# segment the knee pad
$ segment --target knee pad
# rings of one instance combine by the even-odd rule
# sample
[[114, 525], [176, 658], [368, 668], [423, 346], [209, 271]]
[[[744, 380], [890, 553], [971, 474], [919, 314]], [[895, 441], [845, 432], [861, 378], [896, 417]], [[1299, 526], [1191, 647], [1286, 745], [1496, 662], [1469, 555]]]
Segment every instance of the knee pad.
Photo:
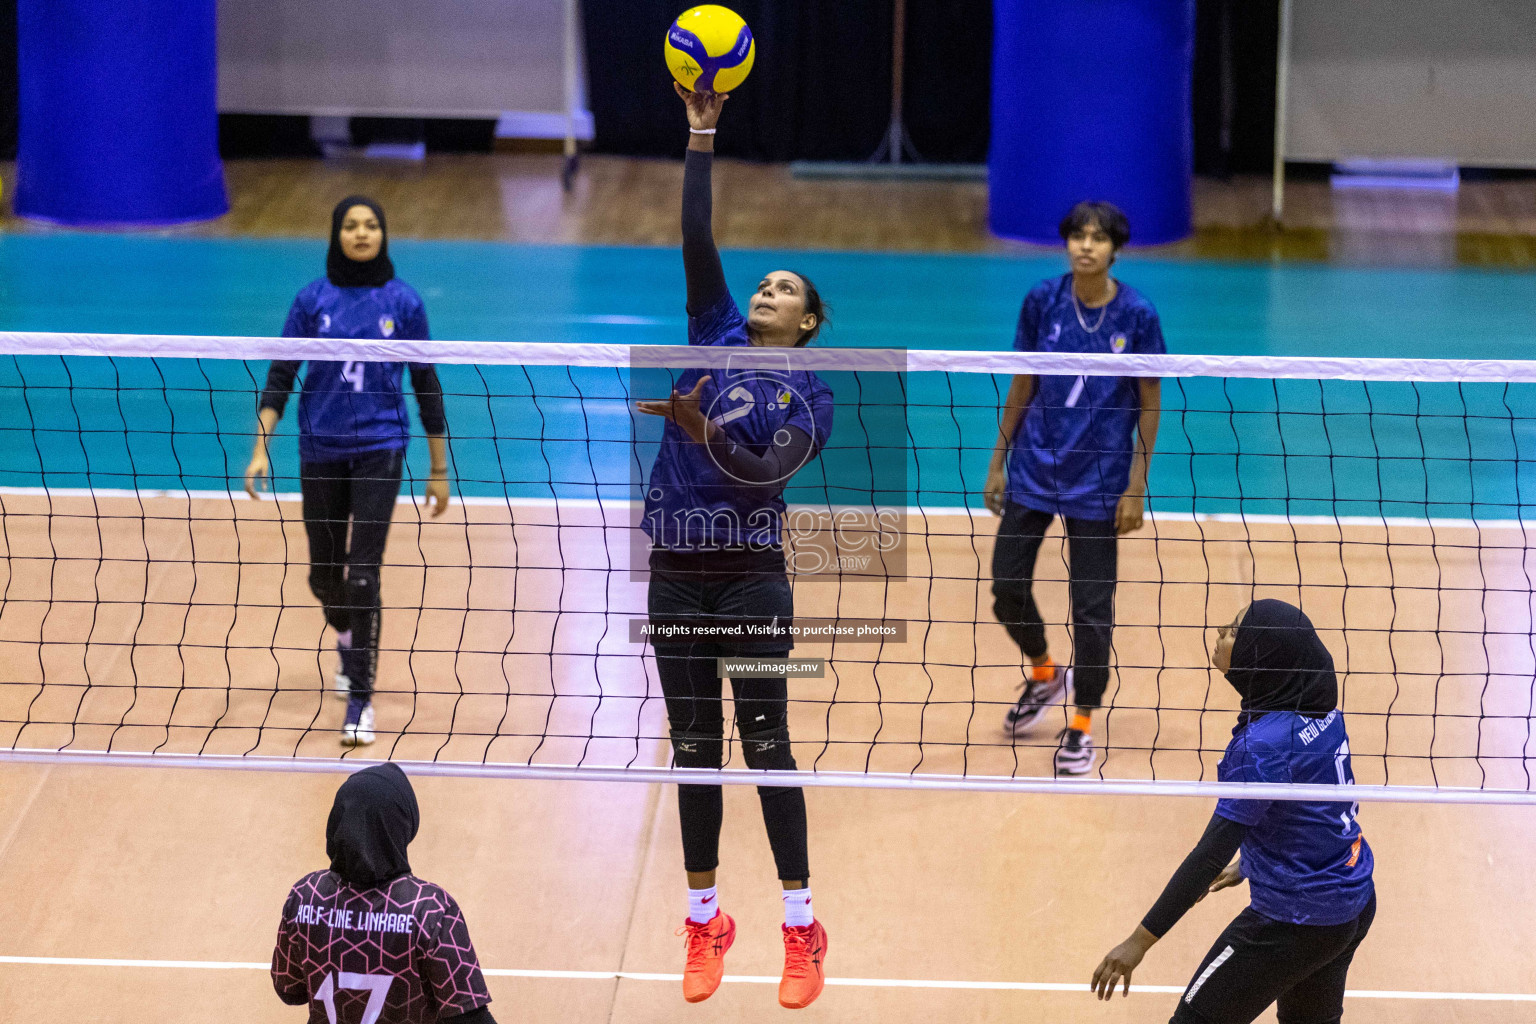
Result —
[[788, 771], [795, 770], [796, 766], [792, 753], [788, 725], [781, 723], [772, 727], [741, 732], [740, 737], [745, 761], [748, 767], [755, 769]]
[[671, 736], [675, 767], [684, 768], [697, 768], [718, 769], [722, 767], [723, 753], [723, 738], [719, 735], [677, 731], [672, 731]]
[[380, 592], [380, 583], [378, 570], [371, 568], [363, 569], [349, 568], [345, 586], [346, 594], [348, 599], [347, 603], [353, 607], [370, 608], [378, 604]]

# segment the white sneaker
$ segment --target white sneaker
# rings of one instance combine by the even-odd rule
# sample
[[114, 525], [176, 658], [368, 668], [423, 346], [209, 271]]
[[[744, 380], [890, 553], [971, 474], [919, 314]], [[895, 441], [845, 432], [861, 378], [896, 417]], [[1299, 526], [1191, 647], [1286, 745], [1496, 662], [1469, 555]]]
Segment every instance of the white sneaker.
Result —
[[1051, 679], [1044, 681], [1027, 681], [1022, 694], [1005, 715], [1005, 731], [1016, 737], [1021, 737], [1049, 711], [1053, 708], [1063, 708], [1072, 689], [1073, 669], [1057, 666]]
[[374, 711], [370, 702], [366, 703], [354, 700], [349, 705], [346, 721], [342, 729], [340, 741], [343, 746], [353, 747], [372, 744], [375, 740]]
[[1098, 758], [1091, 735], [1071, 728], [1062, 731], [1059, 737], [1060, 743], [1054, 758], [1055, 773], [1059, 776], [1083, 776], [1091, 771]]

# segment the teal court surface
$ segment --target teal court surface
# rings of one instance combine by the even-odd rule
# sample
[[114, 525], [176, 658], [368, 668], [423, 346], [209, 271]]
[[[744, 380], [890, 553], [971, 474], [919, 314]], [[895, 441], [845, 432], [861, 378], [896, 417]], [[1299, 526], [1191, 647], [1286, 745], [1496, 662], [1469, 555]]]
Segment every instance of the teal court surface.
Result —
[[[1155, 511], [1268, 515], [1519, 520], [1536, 501], [1536, 473], [1519, 465], [1536, 451], [1532, 385], [1173, 379], [1164, 384], [1165, 413], [1150, 490]], [[1307, 264], [1228, 264], [1174, 261], [1133, 252], [1119, 273], [1158, 305], [1170, 352], [1202, 354], [1517, 359], [1536, 355], [1528, 311], [1536, 307], [1536, 276], [1478, 269], [1375, 269]], [[0, 361], [1, 486], [223, 492], [243, 470], [262, 365], [227, 361], [40, 358]], [[8, 330], [254, 336], [277, 334], [293, 294], [320, 271], [324, 250], [308, 241], [231, 241], [60, 234], [0, 237], [0, 321]], [[398, 270], [425, 298], [435, 338], [477, 341], [645, 344], [679, 343], [685, 338], [681, 257], [663, 249], [523, 246], [402, 240], [392, 248]], [[628, 406], [666, 380], [614, 368], [446, 367], [456, 475], [464, 495], [524, 498], [630, 497], [640, 472], [634, 440], [655, 434]], [[979, 374], [918, 374], [901, 383], [833, 372], [839, 427], [823, 462], [797, 479], [791, 501], [842, 504], [896, 503], [941, 508], [977, 506], [1005, 379]], [[1035, 281], [1062, 269], [1058, 256], [970, 256], [792, 252], [726, 253], [727, 275], [740, 297], [768, 269], [787, 266], [813, 276], [834, 311], [823, 345], [968, 350], [1009, 348], [1020, 298]], [[290, 429], [278, 446], [278, 467], [294, 465]], [[889, 472], [869, 468], [871, 450], [883, 452]]]

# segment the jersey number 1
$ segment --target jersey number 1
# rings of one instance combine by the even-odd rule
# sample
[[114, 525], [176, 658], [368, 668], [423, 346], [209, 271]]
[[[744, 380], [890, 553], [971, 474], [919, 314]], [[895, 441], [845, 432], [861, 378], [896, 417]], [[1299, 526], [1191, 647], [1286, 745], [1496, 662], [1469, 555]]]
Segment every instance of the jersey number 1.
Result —
[[362, 392], [364, 385], [364, 372], [366, 364], [358, 361], [347, 361], [343, 363], [340, 375], [343, 380], [351, 383], [353, 392]]
[[[1352, 785], [1355, 781], [1349, 761], [1349, 748], [1347, 738], [1337, 750], [1334, 760], [1337, 774], [1340, 785]], [[1358, 802], [1352, 802], [1348, 811], [1339, 814], [1344, 826], [1342, 835], [1347, 838], [1358, 815]]]
[[395, 977], [387, 974], [362, 974], [346, 972], [328, 973], [313, 999], [323, 1003], [329, 1024], [337, 1024], [338, 1019], [334, 999], [336, 989], [369, 991], [369, 998], [359, 1024], [375, 1024], [383, 1011], [388, 994]]

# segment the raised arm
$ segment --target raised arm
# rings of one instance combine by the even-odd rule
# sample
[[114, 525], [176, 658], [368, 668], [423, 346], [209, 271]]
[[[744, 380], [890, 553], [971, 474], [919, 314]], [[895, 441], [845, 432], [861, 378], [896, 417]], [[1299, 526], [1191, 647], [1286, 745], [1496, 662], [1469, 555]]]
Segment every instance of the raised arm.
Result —
[[714, 147], [714, 131], [727, 95], [693, 93], [674, 85], [684, 102], [691, 131], [685, 164], [682, 210], [683, 255], [687, 285], [687, 312], [694, 317], [705, 313], [727, 293], [727, 287], [722, 264], [712, 231], [712, 163]]

